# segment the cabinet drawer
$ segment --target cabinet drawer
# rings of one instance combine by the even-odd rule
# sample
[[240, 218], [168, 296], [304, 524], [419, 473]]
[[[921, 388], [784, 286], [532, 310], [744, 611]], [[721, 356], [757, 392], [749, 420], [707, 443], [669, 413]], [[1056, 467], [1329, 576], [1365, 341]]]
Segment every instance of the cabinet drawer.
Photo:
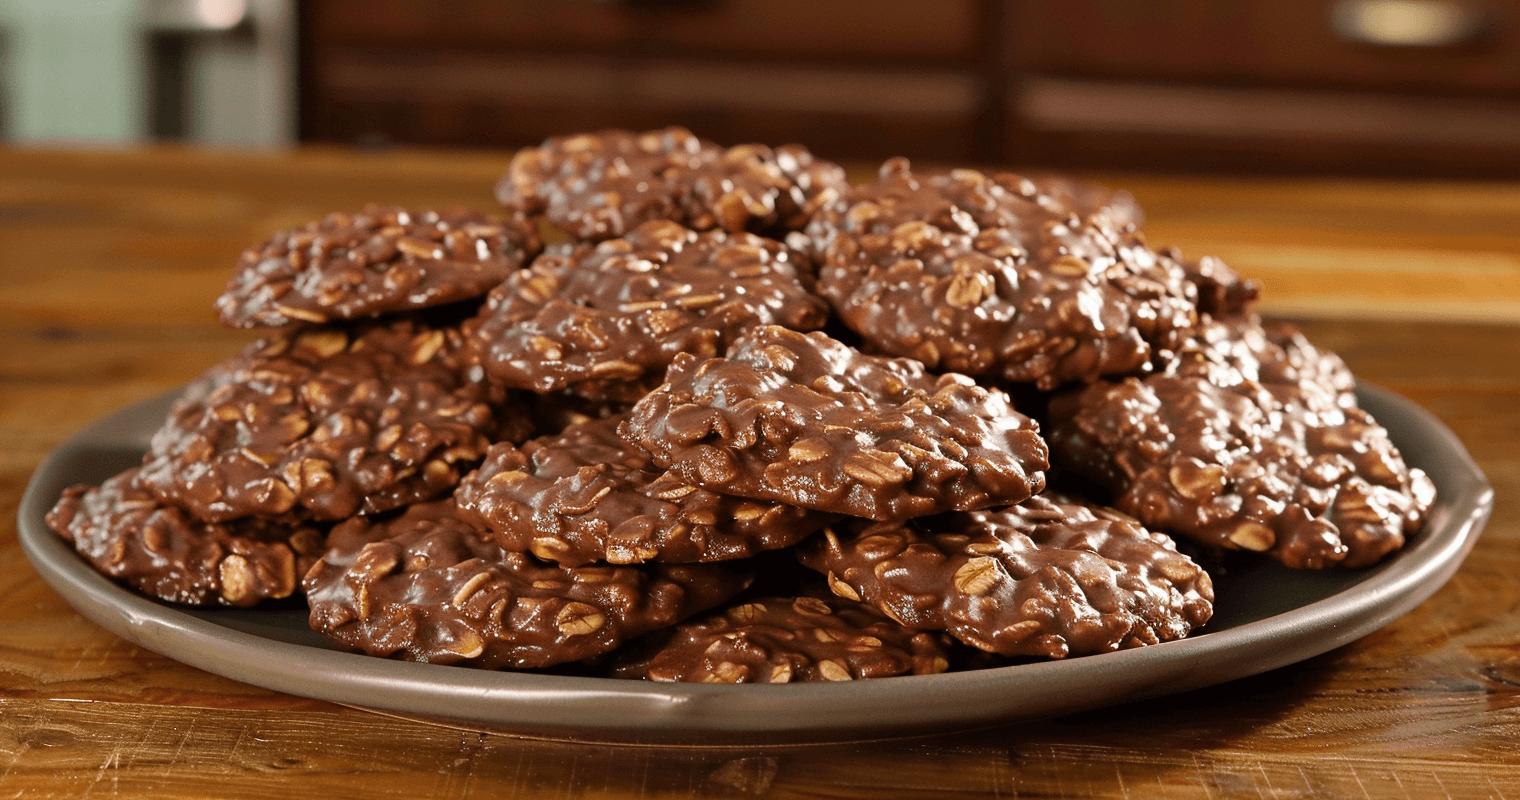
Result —
[[319, 51], [330, 46], [348, 44], [401, 45], [416, 47], [459, 46], [500, 46], [541, 48], [574, 47], [594, 48], [620, 45], [634, 38], [633, 19], [586, 0], [348, 0], [310, 0], [302, 4], [303, 38]]
[[651, 25], [653, 42], [692, 51], [827, 58], [898, 59], [967, 59], [975, 56], [980, 3], [974, 0], [875, 0], [713, 0], [708, 11], [666, 15]]
[[514, 146], [536, 143], [548, 135], [603, 127], [652, 128], [681, 123], [720, 143], [799, 141], [823, 154], [873, 158], [908, 152], [926, 158], [965, 160], [973, 156], [980, 98], [978, 76], [966, 71], [787, 66], [738, 62], [507, 53], [375, 51], [371, 48], [334, 48], [309, 72], [304, 137], [337, 142], [379, 138], [405, 142]]
[[627, 0], [620, 2], [576, 0], [308, 0], [303, 11], [308, 40], [325, 44], [404, 44], [410, 46], [509, 47], [519, 49], [613, 49], [647, 55], [710, 53], [827, 59], [850, 58], [964, 59], [975, 56], [979, 0], [936, 0], [930, 14], [922, 0]]
[[[1380, 3], [1328, 0], [1152, 0], [1143, 4], [1127, 0], [1029, 0], [1013, 4], [1006, 33], [1018, 68], [1034, 72], [1147, 79], [1490, 94], [1510, 94], [1520, 91], [1520, 3], [1513, 0], [1402, 0]], [[1423, 31], [1439, 42], [1441, 19], [1477, 19], [1470, 33], [1458, 29], [1446, 44], [1375, 44], [1370, 42], [1420, 41]]]

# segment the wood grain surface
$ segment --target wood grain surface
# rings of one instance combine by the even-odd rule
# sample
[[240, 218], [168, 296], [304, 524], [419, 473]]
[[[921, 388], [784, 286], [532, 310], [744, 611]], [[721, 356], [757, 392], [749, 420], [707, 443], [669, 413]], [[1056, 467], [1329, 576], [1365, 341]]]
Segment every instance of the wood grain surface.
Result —
[[42, 582], [18, 550], [14, 522], [19, 495], [32, 469], [57, 443], [94, 418], [181, 384], [250, 338], [217, 326], [210, 308], [239, 250], [279, 228], [370, 201], [491, 208], [489, 188], [507, 161], [505, 154], [299, 152], [279, 156], [148, 150], [113, 154], [0, 151], [0, 797], [261, 798], [669, 798], [694, 796], [808, 798], [1114, 797], [1119, 798], [1520, 798], [1520, 377], [1520, 186], [1102, 177], [1132, 189], [1149, 211], [1151, 239], [1196, 254], [1217, 253], [1266, 283], [1269, 312], [1299, 316], [1313, 341], [1342, 353], [1358, 375], [1407, 395], [1439, 416], [1463, 438], [1498, 490], [1498, 509], [1473, 554], [1450, 583], [1415, 611], [1362, 641], [1290, 667], [1213, 688], [1035, 723], [917, 740], [764, 749], [637, 747], [542, 741], [400, 718], [269, 692], [192, 669], [127, 644], [81, 618]]

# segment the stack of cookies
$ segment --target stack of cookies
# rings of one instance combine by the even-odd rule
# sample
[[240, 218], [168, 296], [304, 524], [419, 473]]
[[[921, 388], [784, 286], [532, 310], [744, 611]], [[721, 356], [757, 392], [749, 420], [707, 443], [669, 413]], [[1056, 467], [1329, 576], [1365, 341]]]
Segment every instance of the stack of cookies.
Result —
[[366, 654], [487, 668], [548, 668], [647, 680], [775, 683], [884, 677], [1107, 652], [1182, 638], [1213, 614], [1212, 578], [1170, 538], [1198, 556], [1236, 549], [1301, 569], [1367, 567], [1396, 550], [1419, 528], [1435, 497], [1428, 477], [1406, 466], [1381, 427], [1357, 406], [1346, 366], [1286, 326], [1263, 325], [1252, 309], [1257, 290], [1219, 261], [1149, 247], [1132, 199], [1075, 181], [962, 169], [921, 173], [893, 158], [864, 186], [799, 146], [723, 148], [677, 129], [557, 137], [518, 153], [497, 189], [500, 215], [371, 207], [285, 232], [246, 252], [217, 307], [226, 325], [275, 330], [187, 388], [139, 466], [96, 486], [68, 488], [47, 521], [102, 573], [169, 603], [245, 606], [305, 595], [313, 629]]

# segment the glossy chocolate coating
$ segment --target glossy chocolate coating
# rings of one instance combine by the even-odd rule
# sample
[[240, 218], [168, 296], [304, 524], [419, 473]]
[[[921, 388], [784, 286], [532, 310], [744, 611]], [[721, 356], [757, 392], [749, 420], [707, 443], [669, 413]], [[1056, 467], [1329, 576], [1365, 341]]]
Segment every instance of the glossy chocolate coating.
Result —
[[622, 660], [613, 670], [613, 676], [667, 682], [740, 683], [777, 683], [835, 681], [945, 672], [949, 662], [938, 635], [909, 630], [867, 606], [834, 598], [803, 597], [793, 598], [765, 597], [751, 600], [675, 627], [653, 651]]
[[1194, 294], [1179, 265], [1150, 251], [1136, 228], [1138, 213], [1131, 200], [1070, 179], [1031, 179], [1007, 173], [986, 174], [966, 169], [916, 175], [903, 158], [884, 163], [877, 181], [854, 189], [819, 213], [807, 231], [823, 250], [817, 291], [830, 301], [843, 321], [876, 351], [917, 358], [930, 368], [1037, 383], [1041, 389], [1140, 369], [1156, 349], [1174, 345], [1178, 332], [1195, 322]]
[[454, 495], [463, 513], [490, 530], [505, 549], [530, 553], [568, 567], [603, 560], [615, 564], [655, 561], [678, 563], [731, 560], [794, 544], [831, 520], [828, 515], [781, 504], [727, 496], [693, 486], [652, 464], [647, 454], [618, 438], [619, 416], [572, 425], [559, 434], [535, 439], [518, 448], [508, 443], [493, 445], [480, 469], [466, 477]]
[[664, 384], [635, 405], [621, 431], [623, 437], [651, 454], [653, 461], [689, 483], [717, 492], [879, 520], [901, 519], [952, 510], [968, 510], [1022, 501], [1042, 488], [1048, 453], [1033, 421], [1015, 411], [1002, 391], [984, 389], [963, 375], [930, 376], [917, 361], [865, 356], [820, 333], [806, 334], [768, 325], [746, 335], [722, 358], [699, 359], [685, 354], [675, 361]]
[[250, 606], [264, 600], [288, 597], [299, 588], [299, 578], [323, 552], [324, 532], [311, 526], [250, 517], [227, 523], [206, 523], [161, 502], [137, 483], [137, 467], [111, 478], [98, 487], [70, 486], [47, 516], [47, 525], [73, 545], [98, 571], [156, 598], [180, 604]]
[[1181, 264], [1187, 281], [1195, 287], [1199, 312], [1215, 318], [1238, 317], [1251, 312], [1260, 294], [1260, 285], [1255, 281], [1242, 277], [1220, 259], [1210, 256], [1205, 256], [1195, 260], [1184, 260], [1180, 251], [1175, 248], [1164, 248], [1159, 251], [1160, 256]]
[[525, 413], [493, 407], [489, 388], [468, 378], [458, 356], [463, 336], [457, 329], [435, 329], [404, 319], [352, 328], [311, 328], [256, 342], [233, 360], [213, 368], [187, 391], [153, 439], [140, 480], [160, 498], [207, 521], [224, 521], [246, 516], [283, 516], [338, 520], [360, 513], [377, 513], [447, 493], [485, 452], [491, 436], [521, 439], [529, 435]]
[[814, 157], [806, 148], [794, 144], [775, 148], [753, 143], [725, 149], [698, 138], [682, 127], [639, 133], [619, 129], [547, 139], [541, 146], [519, 150], [496, 189], [497, 198], [508, 207], [545, 215], [546, 219], [580, 240], [595, 241], [622, 236], [650, 220], [672, 220], [692, 229], [765, 232], [800, 230], [820, 205], [833, 200], [848, 187], [842, 167]]
[[804, 544], [798, 551], [804, 564], [827, 574], [835, 594], [871, 604], [913, 630], [946, 630], [967, 644], [995, 654], [1059, 658], [1100, 653], [1181, 638], [1212, 616], [1213, 587], [1210, 578], [1164, 535], [1151, 532], [1124, 515], [1061, 498], [1039, 496], [1007, 509], [941, 515], [900, 523], [856, 523]]
[[1051, 401], [1049, 441], [1058, 461], [1111, 490], [1116, 506], [1147, 524], [1216, 547], [1263, 552], [1292, 568], [1365, 567], [1403, 546], [1406, 537], [1416, 531], [1434, 499], [1434, 486], [1421, 470], [1408, 468], [1382, 427], [1355, 405], [1350, 373], [1338, 357], [1315, 349], [1290, 327], [1263, 328], [1252, 318], [1206, 324], [1159, 374], [1070, 390]]
[[592, 657], [613, 650], [629, 638], [670, 625], [733, 596], [748, 583], [744, 571], [720, 565], [687, 565], [653, 568], [606, 566], [568, 568], [544, 564], [526, 554], [503, 551], [490, 535], [460, 517], [451, 500], [414, 505], [393, 520], [378, 523], [359, 517], [335, 527], [330, 537], [329, 550], [304, 578], [314, 629], [346, 645], [374, 655], [432, 663], [465, 665], [492, 669], [543, 667]]
[[778, 324], [802, 330], [821, 328], [828, 318], [826, 304], [803, 288], [797, 268], [798, 255], [783, 244], [746, 233], [696, 232], [669, 221], [652, 221], [619, 238], [563, 255], [545, 256], [492, 292], [473, 338], [484, 373], [500, 385], [546, 393], [568, 389], [590, 399], [635, 400], [660, 381], [667, 366], [680, 352], [714, 356], [742, 331], [759, 324]]
[[260, 246], [244, 251], [224, 294], [215, 303], [224, 324], [238, 328], [275, 327], [298, 321], [312, 323], [358, 319], [388, 313], [430, 307], [482, 296], [537, 255], [542, 247], [535, 225], [523, 215], [496, 218], [465, 210], [411, 212], [396, 206], [371, 206], [356, 214], [335, 213], [299, 229], [280, 232]]

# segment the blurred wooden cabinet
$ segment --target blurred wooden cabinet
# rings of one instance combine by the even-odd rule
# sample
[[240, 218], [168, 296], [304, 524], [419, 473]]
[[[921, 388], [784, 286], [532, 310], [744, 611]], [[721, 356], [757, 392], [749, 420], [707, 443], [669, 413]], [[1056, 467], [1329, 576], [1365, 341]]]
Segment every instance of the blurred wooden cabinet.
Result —
[[907, 151], [939, 159], [963, 159], [979, 152], [977, 124], [982, 114], [980, 8], [978, 0], [945, 0], [931, 4], [910, 0], [753, 0], [594, 2], [590, 0], [312, 0], [305, 5], [303, 133], [321, 140], [387, 139], [408, 142], [511, 146], [534, 143], [550, 134], [612, 126], [648, 129], [678, 122], [722, 143], [801, 141], [827, 153], [876, 158]]
[[302, 4], [302, 133], [307, 140], [517, 146], [557, 133], [611, 126], [649, 128], [679, 122], [716, 141], [801, 141], [826, 156], [867, 159], [899, 154], [926, 160], [1087, 167], [1520, 175], [1520, 0], [528, 0], [305, 0]]
[[1016, 120], [1009, 151], [1052, 165], [1282, 171], [1294, 170], [1513, 177], [1520, 175], [1520, 2], [1511, 0], [1082, 0], [1012, 2], [1005, 35], [1016, 80], [1007, 101]]

